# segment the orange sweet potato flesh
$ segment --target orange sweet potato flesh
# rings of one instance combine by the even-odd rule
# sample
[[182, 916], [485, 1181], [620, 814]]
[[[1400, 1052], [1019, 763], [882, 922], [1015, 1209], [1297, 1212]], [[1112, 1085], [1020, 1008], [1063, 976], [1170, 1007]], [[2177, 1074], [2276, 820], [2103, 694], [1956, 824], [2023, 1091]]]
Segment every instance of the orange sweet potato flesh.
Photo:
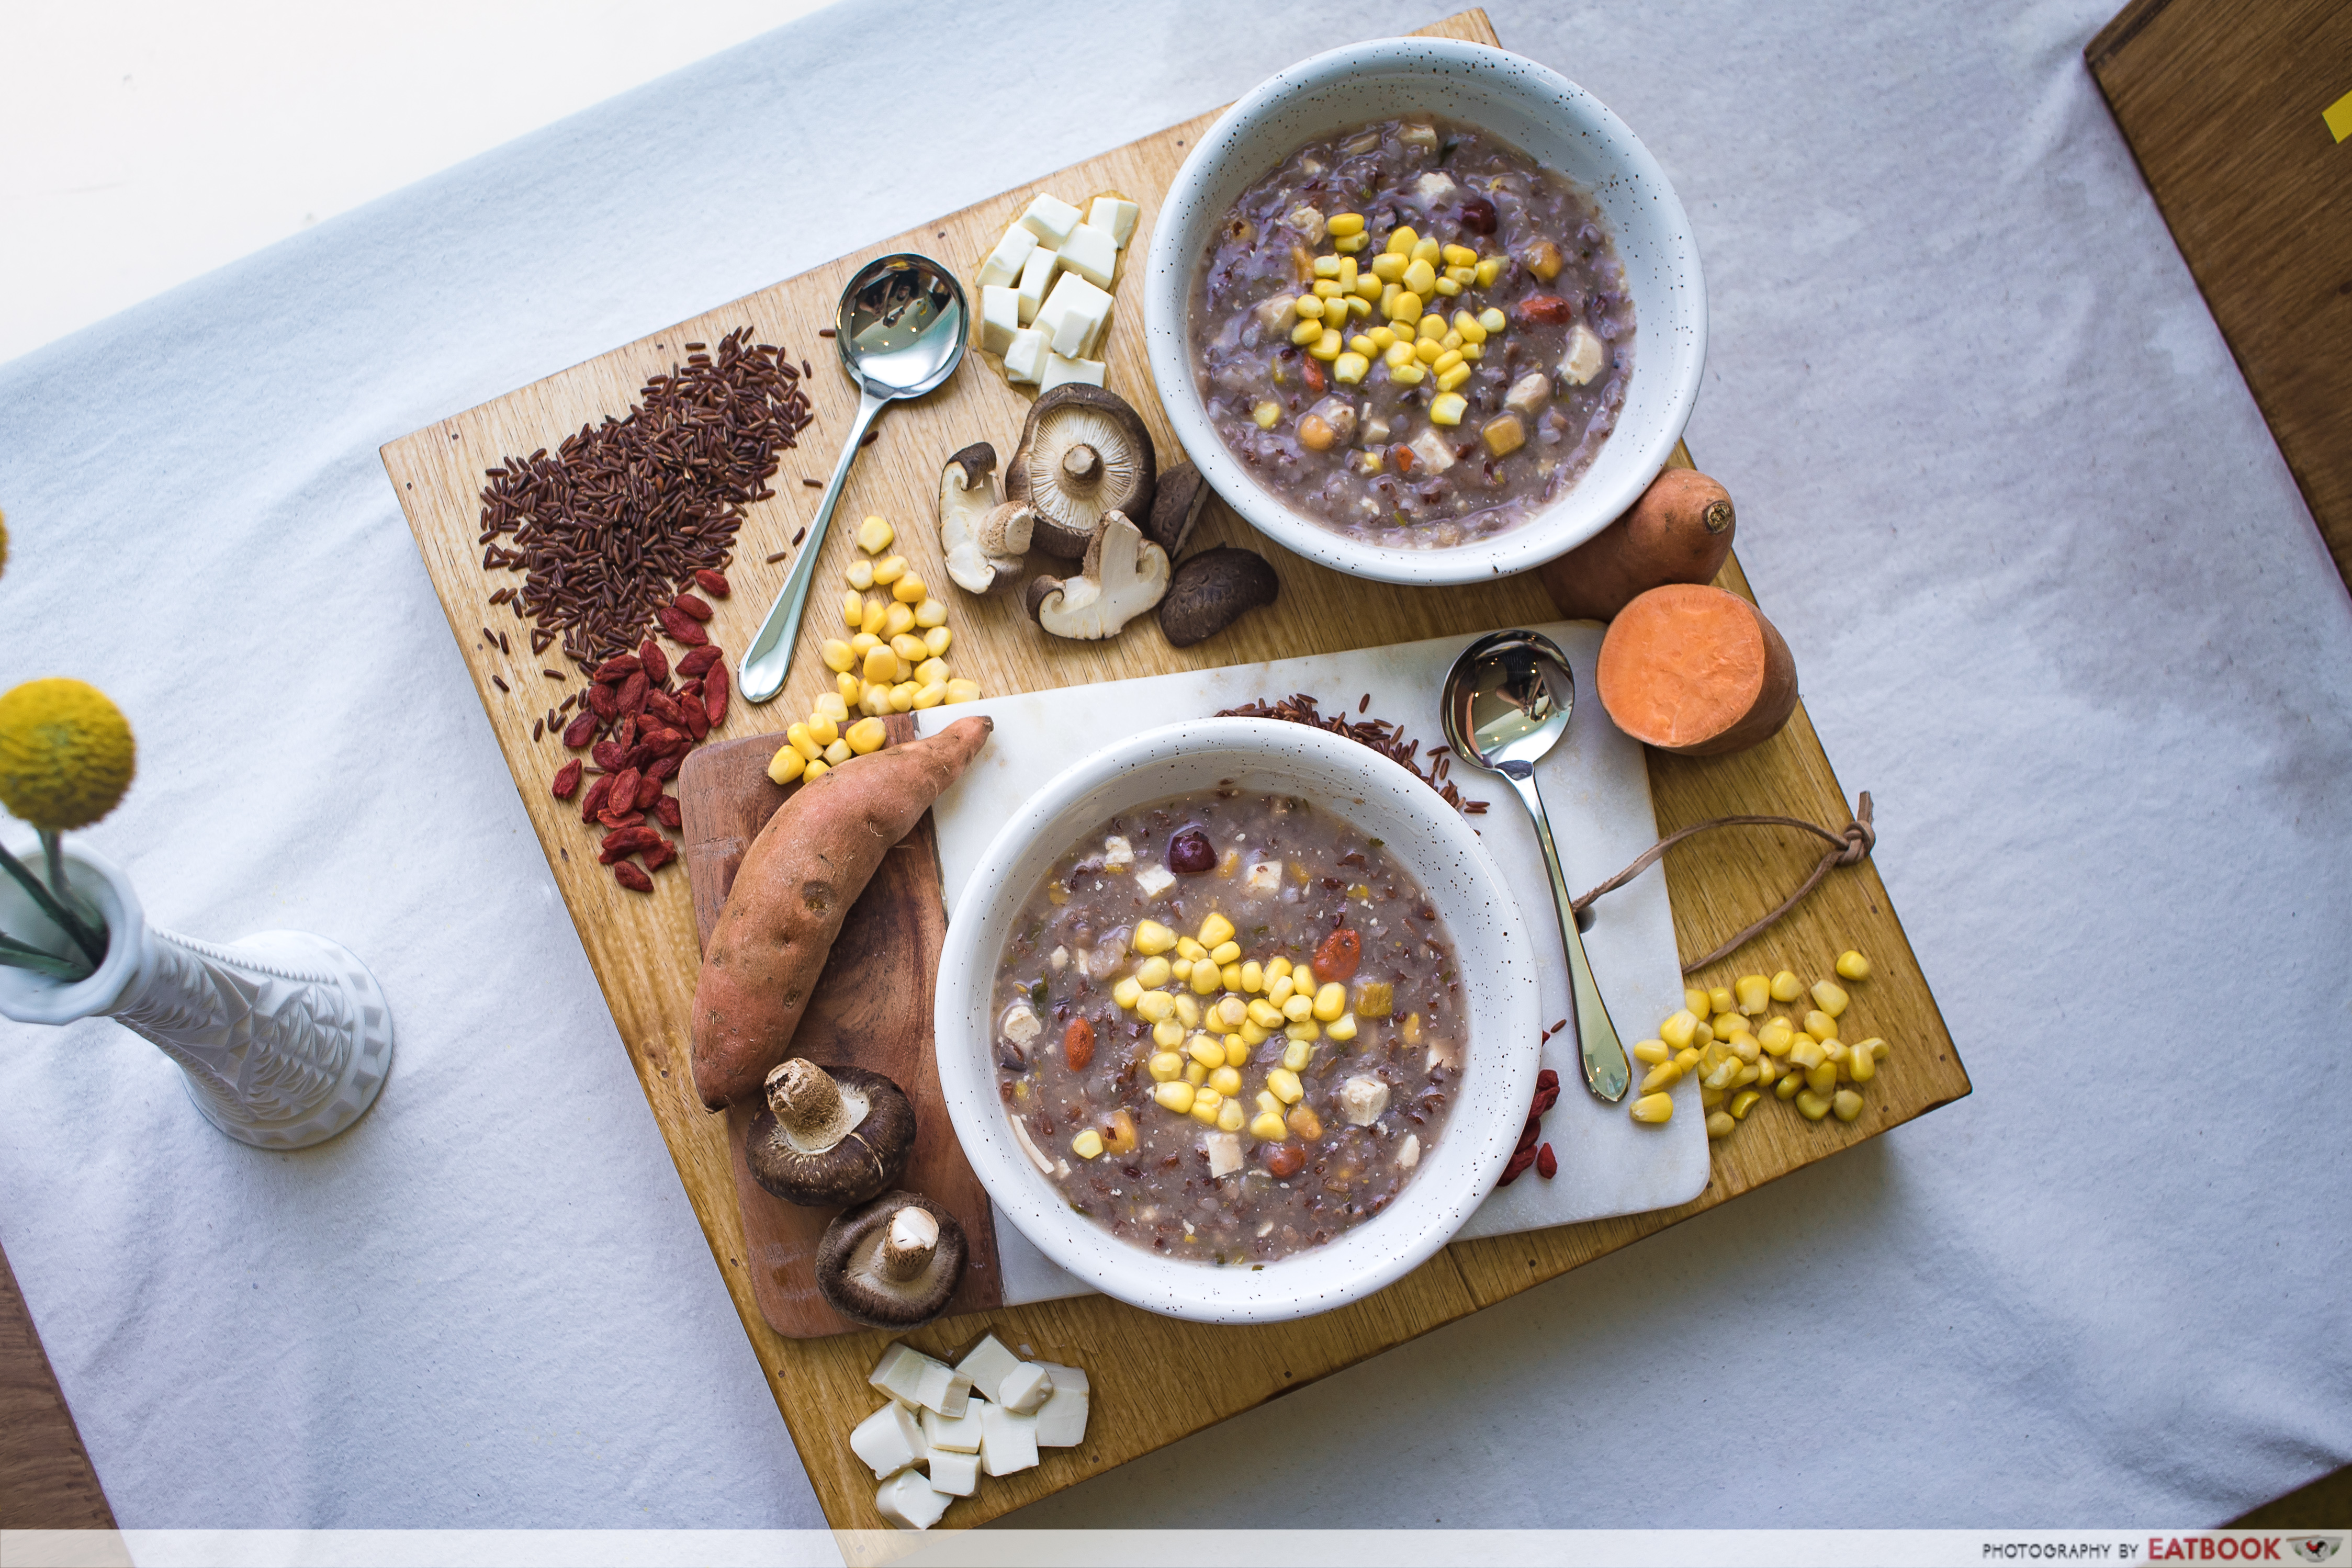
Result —
[[791, 1055], [791, 1041], [845, 917], [890, 849], [913, 830], [939, 796], [959, 778], [992, 729], [992, 719], [979, 715], [954, 722], [938, 735], [855, 758], [799, 788], [770, 819], [748, 851], [706, 947], [692, 1011], [692, 1071], [697, 1092], [713, 1111], [761, 1091], [766, 1073]]
[[1539, 577], [1564, 618], [1610, 621], [1632, 600], [1653, 588], [1672, 583], [1710, 583], [1721, 569], [1733, 546], [1737, 517], [1728, 494], [1717, 481], [1691, 468], [1664, 469], [1633, 507], [1580, 548], [1539, 568]]
[[1626, 605], [1611, 622], [1598, 660], [1597, 684], [1602, 705], [1622, 730], [1653, 747], [1687, 756], [1712, 756], [1747, 748], [1772, 737], [1787, 723], [1799, 697], [1792, 655], [1775, 627], [1745, 598], [1707, 585], [1673, 584], [1651, 590]]

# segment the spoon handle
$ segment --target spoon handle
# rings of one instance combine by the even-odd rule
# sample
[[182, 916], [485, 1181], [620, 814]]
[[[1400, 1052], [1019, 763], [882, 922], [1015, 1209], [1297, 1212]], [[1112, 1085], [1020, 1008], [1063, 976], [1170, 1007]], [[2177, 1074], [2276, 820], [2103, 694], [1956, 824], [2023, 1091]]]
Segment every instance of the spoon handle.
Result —
[[1559, 853], [1531, 768], [1522, 765], [1505, 772], [1532, 818], [1544, 856], [1569, 965], [1572, 1001], [1569, 1027], [1589, 1091], [1612, 1104], [1622, 1101], [1631, 1083], [1631, 1065], [1592, 973], [1580, 937]]
[[792, 653], [829, 524], [869, 424], [887, 401], [866, 390], [837, 462], [782, 588], [737, 668], [737, 691], [753, 705], [767, 702], [782, 692], [788, 673]]

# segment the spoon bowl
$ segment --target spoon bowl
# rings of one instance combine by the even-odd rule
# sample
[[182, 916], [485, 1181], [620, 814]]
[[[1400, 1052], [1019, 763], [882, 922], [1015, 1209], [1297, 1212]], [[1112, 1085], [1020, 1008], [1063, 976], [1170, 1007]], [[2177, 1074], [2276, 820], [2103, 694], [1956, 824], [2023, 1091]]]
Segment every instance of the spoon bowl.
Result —
[[749, 703], [765, 703], [782, 691], [822, 544], [862, 442], [875, 417], [891, 402], [922, 396], [944, 383], [961, 362], [968, 339], [969, 308], [965, 295], [951, 270], [926, 256], [900, 253], [880, 257], [859, 270], [844, 290], [835, 319], [835, 344], [844, 370], [860, 390], [860, 403], [839, 458], [782, 590], [736, 670], [737, 689]]
[[1451, 750], [1466, 763], [1499, 776], [1513, 787], [1533, 821], [1546, 862], [1569, 967], [1573, 1001], [1568, 1029], [1589, 1091], [1610, 1103], [1621, 1101], [1631, 1084], [1631, 1065], [1587, 960], [1550, 824], [1537, 785], [1534, 767], [1565, 737], [1574, 706], [1575, 680], [1562, 651], [1548, 638], [1529, 631], [1506, 631], [1483, 637], [1463, 651], [1447, 674], [1442, 699], [1441, 723]]

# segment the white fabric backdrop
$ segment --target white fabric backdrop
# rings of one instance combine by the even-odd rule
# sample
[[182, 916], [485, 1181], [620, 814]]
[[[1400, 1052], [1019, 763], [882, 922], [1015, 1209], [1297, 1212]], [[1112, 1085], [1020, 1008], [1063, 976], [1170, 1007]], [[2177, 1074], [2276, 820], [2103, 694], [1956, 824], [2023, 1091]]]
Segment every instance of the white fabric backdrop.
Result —
[[[1592, 89], [1648, 140], [1691, 209], [1709, 275], [1714, 355], [1690, 444], [1741, 501], [1742, 559], [1799, 658], [1812, 715], [1848, 788], [1876, 791], [1883, 869], [1977, 1082], [1975, 1097], [1573, 1275], [1016, 1516], [1021, 1524], [2035, 1524], [2219, 1520], [2352, 1458], [2352, 1246], [2335, 1081], [2352, 999], [2352, 612], [2284, 467], [2078, 57], [2113, 0], [1962, 7], [1498, 4], [1501, 36]], [[90, 841], [131, 867], [155, 918], [215, 937], [281, 924], [335, 935], [367, 957], [394, 1001], [398, 1056], [380, 1106], [341, 1141], [301, 1156], [251, 1152], [208, 1131], [160, 1054], [110, 1024], [0, 1030], [0, 1233], [119, 1517], [127, 1526], [814, 1525], [810, 1494], [526, 825], [375, 455], [379, 442], [850, 248], [1224, 101], [1307, 52], [1429, 20], [1436, 0], [1283, 10], [1241, 0], [1123, 6], [1107, 55], [1045, 45], [1103, 33], [1106, 12], [1073, 0], [991, 0], [931, 14], [938, 77], [901, 76], [904, 8], [851, 3], [629, 94], [0, 369], [0, 489], [15, 543], [0, 597], [0, 684], [68, 672], [107, 688], [140, 732], [141, 779]]]

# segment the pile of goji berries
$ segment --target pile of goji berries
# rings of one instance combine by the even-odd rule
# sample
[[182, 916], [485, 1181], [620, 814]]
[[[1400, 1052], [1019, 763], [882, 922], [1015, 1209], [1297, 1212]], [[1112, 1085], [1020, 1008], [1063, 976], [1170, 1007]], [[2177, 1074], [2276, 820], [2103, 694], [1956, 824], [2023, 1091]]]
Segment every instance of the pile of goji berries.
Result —
[[1557, 1158], [1549, 1142], [1538, 1143], [1541, 1134], [1540, 1119], [1556, 1103], [1559, 1092], [1559, 1078], [1552, 1069], [1540, 1070], [1530, 1112], [1515, 1150], [1497, 1185], [1507, 1186], [1533, 1165], [1547, 1181], [1557, 1174]]
[[[590, 781], [581, 805], [581, 821], [604, 829], [598, 862], [611, 867], [619, 885], [640, 894], [653, 891], [652, 873], [677, 857], [677, 846], [660, 831], [681, 829], [680, 800], [666, 789], [689, 752], [724, 721], [731, 691], [722, 649], [711, 644], [703, 625], [715, 613], [706, 600], [688, 591], [655, 611], [664, 634], [688, 650], [674, 663], [657, 640], [648, 635], [636, 652], [607, 658], [591, 673], [585, 705], [562, 735], [564, 746], [591, 755], [566, 762], [551, 781], [553, 797], [569, 802], [580, 791], [584, 775]], [[721, 572], [704, 569], [694, 573], [696, 585], [712, 597], [726, 598], [730, 588]]]

